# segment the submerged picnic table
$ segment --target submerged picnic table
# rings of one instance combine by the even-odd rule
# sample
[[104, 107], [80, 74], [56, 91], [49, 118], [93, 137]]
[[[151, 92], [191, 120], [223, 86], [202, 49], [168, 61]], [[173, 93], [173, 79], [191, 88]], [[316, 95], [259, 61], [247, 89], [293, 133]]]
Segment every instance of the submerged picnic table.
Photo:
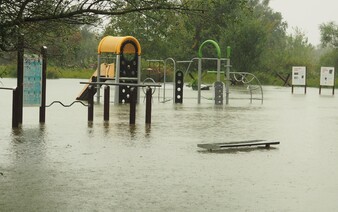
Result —
[[270, 148], [270, 145], [277, 145], [281, 143], [277, 141], [255, 140], [250, 140], [248, 141], [239, 141], [235, 142], [219, 143], [197, 144], [198, 147], [206, 149], [210, 151], [217, 150], [221, 150], [225, 148], [239, 147], [252, 146], [265, 146], [266, 148]]

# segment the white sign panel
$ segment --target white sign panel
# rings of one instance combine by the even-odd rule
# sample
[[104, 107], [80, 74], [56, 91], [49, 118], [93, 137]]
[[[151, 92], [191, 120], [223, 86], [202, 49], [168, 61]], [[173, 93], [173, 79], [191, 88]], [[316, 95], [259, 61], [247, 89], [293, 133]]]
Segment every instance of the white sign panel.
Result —
[[335, 77], [333, 76], [335, 76], [335, 72], [334, 67], [321, 67], [320, 84], [322, 86], [334, 86]]
[[25, 55], [24, 58], [24, 69], [23, 90], [23, 105], [26, 106], [41, 106], [42, 83], [42, 60], [40, 57], [29, 55]]
[[300, 66], [296, 66], [292, 67], [292, 85], [298, 85], [305, 86], [306, 84], [306, 67]]

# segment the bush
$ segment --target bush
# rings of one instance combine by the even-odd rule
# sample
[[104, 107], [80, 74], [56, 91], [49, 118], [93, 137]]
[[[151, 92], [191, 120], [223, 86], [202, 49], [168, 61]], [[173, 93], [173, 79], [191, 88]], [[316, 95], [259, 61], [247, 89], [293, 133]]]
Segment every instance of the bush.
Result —
[[48, 65], [47, 70], [47, 71], [46, 75], [47, 79], [59, 79], [61, 75], [61, 74], [57, 69], [56, 67], [49, 67]]
[[3, 65], [5, 66], [0, 66], [0, 77], [15, 78], [17, 77], [17, 70], [15, 65]]

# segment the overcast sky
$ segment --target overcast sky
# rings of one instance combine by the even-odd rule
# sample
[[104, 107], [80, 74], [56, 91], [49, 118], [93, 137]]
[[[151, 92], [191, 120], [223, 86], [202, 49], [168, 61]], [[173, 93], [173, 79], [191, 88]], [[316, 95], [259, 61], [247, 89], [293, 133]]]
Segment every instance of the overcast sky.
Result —
[[288, 32], [290, 33], [294, 32], [294, 28], [297, 27], [301, 29], [305, 33], [308, 38], [310, 43], [314, 45], [320, 44], [320, 34], [319, 25], [328, 22], [333, 21], [338, 25], [338, 0], [270, 0], [270, 7], [276, 11], [281, 13], [284, 19], [289, 25]]

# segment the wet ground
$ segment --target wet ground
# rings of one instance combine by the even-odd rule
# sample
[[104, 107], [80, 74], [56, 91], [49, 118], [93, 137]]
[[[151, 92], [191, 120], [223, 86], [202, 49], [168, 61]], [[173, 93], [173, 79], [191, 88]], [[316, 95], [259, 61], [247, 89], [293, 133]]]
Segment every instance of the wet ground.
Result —
[[[317, 88], [308, 88], [306, 96], [301, 88], [296, 88], [295, 93], [291, 95], [291, 88], [277, 87], [264, 87], [264, 104], [256, 100], [251, 105], [249, 99], [231, 99], [228, 106], [215, 107], [207, 92], [202, 93], [203, 97], [201, 105], [197, 104], [197, 92], [185, 89], [185, 99], [183, 105], [175, 105], [170, 101], [166, 103], [159, 103], [157, 90], [154, 96], [151, 127], [145, 125], [145, 105], [142, 98], [137, 110], [135, 126], [129, 126], [129, 105], [112, 105], [109, 123], [103, 121], [103, 105], [95, 105], [95, 115], [93, 124], [87, 123], [87, 109], [79, 103], [70, 108], [54, 105], [47, 109], [46, 124], [41, 126], [38, 122], [38, 108], [25, 108], [22, 129], [11, 130], [11, 91], [0, 91], [0, 211], [335, 211], [338, 207], [338, 171], [337, 167], [338, 157], [338, 97], [331, 95], [331, 90], [323, 90], [320, 96]], [[82, 89], [79, 80], [68, 80], [63, 79], [47, 81], [47, 104], [57, 99], [67, 104], [71, 103]], [[217, 152], [209, 152], [198, 148], [196, 144], [250, 140], [261, 139], [280, 141], [281, 144], [269, 149], [252, 147], [233, 149]], [[4, 86], [14, 86], [16, 82], [14, 79], [1, 79]], [[248, 96], [233, 92], [230, 97]], [[165, 96], [172, 97], [170, 87]]]

